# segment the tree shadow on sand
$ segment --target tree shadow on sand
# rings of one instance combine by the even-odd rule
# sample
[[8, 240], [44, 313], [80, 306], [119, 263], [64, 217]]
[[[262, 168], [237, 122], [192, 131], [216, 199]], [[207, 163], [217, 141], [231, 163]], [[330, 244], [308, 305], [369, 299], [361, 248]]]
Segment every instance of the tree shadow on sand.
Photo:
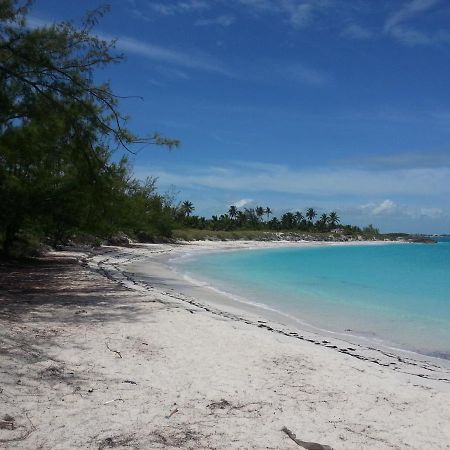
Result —
[[35, 323], [42, 321], [61, 324], [68, 323], [77, 323], [89, 321], [135, 321], [139, 319], [140, 305], [131, 301], [127, 303], [127, 296], [131, 293], [127, 289], [100, 276], [85, 268], [80, 267], [77, 261], [73, 258], [63, 258], [48, 257], [38, 259], [18, 265], [6, 264], [0, 264], [0, 319], [6, 320], [12, 323], [20, 323], [26, 319], [31, 319]]
[[[52, 356], [52, 349], [59, 348], [59, 340], [67, 331], [83, 333], [93, 326], [114, 322], [138, 322], [143, 313], [139, 299], [139, 295], [79, 265], [77, 259], [64, 257], [47, 257], [15, 265], [6, 263], [0, 264], [0, 359], [4, 361], [0, 366], [0, 373], [8, 374], [13, 366], [23, 369], [32, 365], [34, 370], [27, 374], [28, 378], [45, 381], [58, 380], [72, 385], [78, 375], [66, 367], [65, 363]], [[81, 343], [71, 342], [71, 348], [82, 353], [84, 350]]]

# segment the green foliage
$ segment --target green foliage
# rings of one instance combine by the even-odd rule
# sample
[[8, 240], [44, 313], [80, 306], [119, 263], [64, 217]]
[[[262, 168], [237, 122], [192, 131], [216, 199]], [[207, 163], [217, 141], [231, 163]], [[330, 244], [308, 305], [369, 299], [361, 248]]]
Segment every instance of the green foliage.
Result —
[[376, 229], [372, 224], [367, 225], [369, 226], [364, 227], [362, 231], [364, 234], [371, 235], [379, 235], [380, 233], [377, 227]]
[[118, 98], [111, 90], [108, 83], [97, 84], [94, 80], [94, 72], [103, 66], [121, 61], [122, 56], [114, 53], [114, 43], [102, 40], [92, 34], [93, 28], [107, 10], [102, 8], [86, 15], [81, 28], [66, 22], [46, 27], [31, 29], [26, 27], [26, 17], [31, 3], [11, 0], [1, 0], [0, 5], [0, 196], [2, 204], [0, 211], [0, 237], [4, 254], [10, 254], [13, 246], [25, 236], [36, 238], [49, 238], [54, 243], [63, 242], [71, 237], [84, 235], [107, 236], [121, 230], [134, 235], [143, 234], [150, 236], [154, 234], [170, 235], [173, 221], [172, 210], [155, 190], [155, 180], [150, 179], [142, 183], [133, 178], [126, 157], [113, 158], [113, 152], [120, 148], [130, 151], [133, 144], [152, 144], [176, 147], [180, 142], [154, 134], [149, 137], [137, 137], [126, 128], [126, 121], [117, 108]]
[[[313, 208], [308, 208], [303, 214], [301, 211], [289, 212], [284, 213], [280, 218], [274, 217], [270, 218], [272, 211], [270, 207], [257, 206], [254, 208], [245, 208], [241, 210], [234, 205], [230, 205], [227, 213], [213, 216], [209, 219], [197, 216], [189, 216], [182, 214], [183, 220], [177, 220], [177, 226], [194, 228], [203, 230], [226, 231], [255, 230], [286, 231], [299, 231], [311, 233], [327, 233], [334, 230], [336, 231], [336, 226], [340, 223], [340, 219], [335, 211], [330, 212], [329, 214], [323, 213], [314, 224], [313, 219], [318, 215]], [[187, 203], [193, 208], [192, 202], [184, 202], [181, 206], [181, 212], [185, 208]], [[354, 227], [352, 234], [356, 230], [361, 234], [361, 229]]]

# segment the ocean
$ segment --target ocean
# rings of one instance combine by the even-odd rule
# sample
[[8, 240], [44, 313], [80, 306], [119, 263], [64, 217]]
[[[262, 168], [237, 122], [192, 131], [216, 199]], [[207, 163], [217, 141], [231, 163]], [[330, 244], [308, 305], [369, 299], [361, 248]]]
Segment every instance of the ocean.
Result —
[[191, 279], [219, 290], [235, 300], [258, 305], [263, 308], [276, 311], [302, 324], [324, 331], [344, 336], [354, 336], [372, 343], [450, 360], [450, 238], [440, 238], [437, 244], [342, 245], [313, 247], [223, 251], [183, 258], [175, 262], [176, 268]]

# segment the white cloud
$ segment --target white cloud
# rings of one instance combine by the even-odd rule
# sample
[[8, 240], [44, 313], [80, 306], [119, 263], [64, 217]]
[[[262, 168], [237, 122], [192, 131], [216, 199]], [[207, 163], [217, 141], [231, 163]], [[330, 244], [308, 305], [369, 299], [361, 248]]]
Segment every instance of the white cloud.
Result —
[[253, 199], [244, 198], [239, 200], [238, 200], [233, 203], [233, 205], [237, 207], [237, 208], [241, 208], [253, 202]]
[[440, 219], [446, 216], [446, 214], [443, 208], [435, 207], [423, 207], [406, 204], [398, 204], [389, 199], [387, 199], [379, 203], [371, 202], [360, 206], [359, 208], [365, 215], [374, 216], [388, 216], [397, 218], [420, 219], [429, 219], [433, 220]]
[[397, 205], [391, 200], [387, 199], [383, 201], [383, 202], [372, 209], [372, 214], [376, 215], [389, 214], [390, 214], [396, 211], [397, 207]]

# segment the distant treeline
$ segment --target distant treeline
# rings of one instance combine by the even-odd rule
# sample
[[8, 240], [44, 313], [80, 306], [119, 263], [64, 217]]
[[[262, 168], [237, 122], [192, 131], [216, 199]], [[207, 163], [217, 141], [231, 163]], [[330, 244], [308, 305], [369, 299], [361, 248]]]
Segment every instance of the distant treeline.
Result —
[[298, 231], [315, 233], [320, 232], [330, 232], [332, 231], [351, 234], [360, 233], [373, 235], [379, 234], [379, 230], [370, 225], [362, 229], [358, 226], [344, 225], [340, 223], [340, 218], [335, 211], [318, 215], [317, 211], [313, 208], [308, 208], [304, 211], [287, 212], [281, 215], [279, 218], [274, 216], [270, 207], [257, 206], [253, 208], [247, 208], [240, 209], [233, 205], [229, 207], [228, 211], [220, 215], [213, 215], [210, 219], [192, 214], [195, 209], [193, 204], [189, 201], [185, 201], [178, 206], [176, 215], [177, 217], [176, 223], [185, 227], [199, 229], [207, 229], [220, 231], [249, 230], [292, 231]]

